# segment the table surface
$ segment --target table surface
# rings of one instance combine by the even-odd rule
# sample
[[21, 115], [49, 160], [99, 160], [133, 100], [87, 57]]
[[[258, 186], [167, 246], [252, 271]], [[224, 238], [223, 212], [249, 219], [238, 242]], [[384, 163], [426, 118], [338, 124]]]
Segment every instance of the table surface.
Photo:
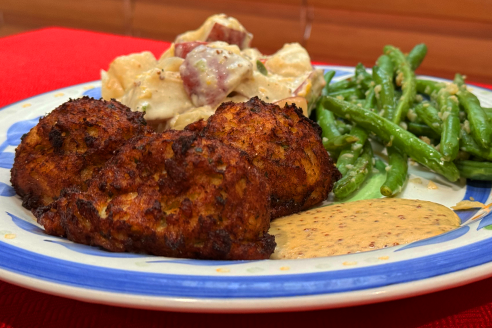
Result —
[[[87, 303], [49, 295], [33, 291], [0, 281], [0, 328], [43, 327], [158, 327], [188, 327], [192, 326], [211, 327], [298, 327], [304, 324], [349, 327], [492, 327], [492, 278], [464, 286], [430, 294], [396, 301], [346, 308], [304, 312], [261, 314], [196, 314], [137, 310]], [[0, 39], [0, 107], [39, 94], [72, 85], [99, 79], [100, 69], [107, 69], [110, 62], [117, 56], [147, 50], [158, 56], [170, 45], [164, 42], [75, 30], [56, 28], [49, 28], [7, 37]]]

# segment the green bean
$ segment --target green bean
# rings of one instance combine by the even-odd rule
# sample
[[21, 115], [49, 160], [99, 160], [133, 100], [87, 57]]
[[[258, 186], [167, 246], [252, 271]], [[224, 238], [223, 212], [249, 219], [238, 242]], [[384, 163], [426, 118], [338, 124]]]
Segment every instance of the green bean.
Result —
[[324, 95], [325, 94], [329, 93], [330, 90], [329, 89], [331, 81], [332, 80], [336, 73], [335, 71], [329, 71], [324, 74], [325, 86], [323, 90]]
[[391, 58], [385, 55], [383, 55], [378, 58], [377, 62], [377, 66], [373, 67], [373, 79], [375, 84], [380, 86], [377, 99], [377, 103], [380, 110], [381, 110], [380, 115], [392, 121], [395, 114], [395, 105], [397, 101], [395, 94], [395, 89], [393, 83], [393, 75], [394, 67]]
[[385, 71], [381, 69], [376, 65], [373, 69], [373, 79], [376, 85], [374, 90], [379, 90], [377, 98], [376, 96], [379, 109], [381, 110], [380, 115], [392, 121], [394, 117], [395, 113], [394, 90], [392, 79], [392, 75], [388, 75]]
[[445, 87], [445, 83], [428, 80], [417, 79], [416, 82], [416, 86], [417, 92], [431, 96], [437, 96], [437, 92], [442, 88]]
[[392, 46], [384, 46], [384, 53], [390, 57], [393, 62], [396, 69], [397, 76], [396, 80], [397, 82], [401, 79], [401, 83], [403, 94], [396, 106], [395, 115], [393, 116], [392, 123], [399, 124], [402, 117], [405, 117], [409, 109], [413, 104], [416, 94], [416, 84], [414, 72], [412, 70], [409, 63], [406, 59], [404, 55], [399, 49]]
[[324, 138], [331, 139], [337, 137], [341, 135], [335, 123], [335, 118], [332, 112], [327, 110], [323, 107], [323, 103], [319, 102], [316, 109], [316, 115], [318, 122], [322, 130], [322, 137]]
[[[395, 121], [395, 100], [396, 100], [393, 82], [393, 73], [394, 69], [392, 59], [385, 55], [381, 55], [377, 61], [378, 67], [373, 67], [373, 79], [376, 85], [380, 85], [381, 89], [379, 93], [378, 104], [383, 112], [382, 116], [391, 121]], [[387, 151], [389, 156], [389, 171], [388, 169], [385, 183], [381, 186], [380, 191], [384, 196], [393, 196], [400, 192], [406, 180], [406, 178], [408, 167], [406, 156], [399, 153], [400, 152], [392, 147], [387, 147]]]
[[329, 96], [336, 97], [342, 96], [345, 100], [354, 99], [358, 99], [363, 98], [363, 94], [362, 91], [354, 87], [355, 88], [350, 88], [342, 90], [331, 92], [331, 89], [328, 94]]
[[420, 65], [425, 57], [427, 53], [427, 47], [426, 45], [422, 43], [415, 46], [410, 52], [407, 56], [407, 61], [409, 62], [411, 69], [415, 71]]
[[401, 192], [407, 178], [408, 167], [408, 163], [407, 156], [402, 154], [392, 146], [387, 148], [389, 158], [388, 162], [387, 175], [385, 183], [381, 186], [380, 190], [381, 194], [388, 197], [392, 197]]
[[377, 169], [381, 172], [385, 172], [386, 168], [386, 164], [381, 160], [380, 159], [376, 159], [374, 166]]
[[351, 88], [355, 86], [354, 80], [353, 82], [352, 79], [345, 79], [332, 83], [331, 83], [329, 88], [330, 92], [334, 92], [347, 89], [347, 88]]
[[460, 123], [464, 123], [466, 120], [467, 119], [466, 114], [463, 110], [460, 110], [459, 114], [460, 122]]
[[340, 134], [346, 134], [350, 132], [351, 126], [344, 123], [343, 121], [336, 119], [335, 122], [336, 125]]
[[456, 72], [455, 77], [453, 82], [460, 88], [463, 88], [461, 87], [465, 86], [464, 76], [460, 75], [462, 74], [457, 73]]
[[350, 99], [352, 100], [348, 100], [353, 104], [358, 105], [363, 107], [365, 106], [366, 100], [364, 99]]
[[353, 126], [349, 134], [358, 137], [358, 141], [354, 142], [349, 149], [342, 150], [338, 158], [337, 163], [337, 167], [343, 177], [347, 172], [349, 168], [347, 166], [353, 165], [358, 158], [368, 137], [367, 133], [363, 129], [359, 128], [361, 127]]
[[468, 120], [470, 124], [471, 132], [472, 136], [478, 144], [485, 148], [489, 148], [491, 146], [492, 134], [492, 126], [489, 122], [484, 110], [481, 108], [480, 103], [477, 97], [470, 92], [465, 88], [461, 88], [457, 94], [460, 103], [463, 107], [467, 115]]
[[402, 92], [399, 90], [394, 90], [394, 100], [396, 105], [402, 96]]
[[440, 135], [442, 134], [442, 120], [439, 116], [439, 111], [435, 108], [428, 102], [424, 102], [417, 105], [414, 109], [417, 114], [424, 122], [426, 124], [435, 132]]
[[326, 150], [330, 151], [334, 151], [341, 150], [354, 143], [358, 141], [359, 139], [358, 137], [350, 135], [351, 134], [345, 134], [347, 135], [342, 135], [331, 139], [323, 138], [323, 145]]
[[389, 56], [385, 55], [381, 55], [377, 60], [377, 67], [381, 70], [383, 74], [385, 74], [390, 78], [392, 79], [394, 74], [394, 67], [393, 62]]
[[356, 161], [352, 169], [348, 170], [347, 174], [335, 183], [333, 191], [336, 197], [340, 199], [344, 198], [348, 196], [352, 193], [357, 190], [364, 181], [372, 169], [373, 163], [373, 151], [371, 145], [369, 141], [364, 144], [363, 151], [359, 157]]
[[492, 149], [488, 148], [487, 149], [482, 147], [478, 144], [475, 141], [470, 134], [468, 134], [463, 128], [460, 132], [460, 149], [463, 151], [470, 153], [470, 154], [475, 156], [479, 156], [487, 160], [488, 160], [492, 161]]
[[484, 111], [490, 122], [491, 120], [492, 122], [492, 108], [484, 108], [486, 107], [482, 108]]
[[492, 162], [483, 162], [467, 160], [462, 161], [456, 161], [456, 165], [460, 172], [461, 176], [470, 179], [475, 180], [479, 180], [492, 181]]
[[429, 125], [411, 122], [408, 124], [408, 128], [407, 130], [417, 136], [425, 136], [431, 139], [438, 140], [440, 139], [441, 135], [437, 133], [428, 126]]
[[445, 161], [453, 161], [458, 154], [459, 150], [460, 120], [459, 117], [459, 103], [457, 98], [449, 92], [448, 87], [440, 89], [437, 96], [437, 101], [440, 107], [443, 121], [440, 147], [440, 151]]
[[363, 64], [359, 63], [358, 63], [355, 68], [355, 74], [354, 78], [357, 88], [361, 90], [365, 93], [370, 87], [371, 86], [372, 78], [371, 74], [369, 74]]
[[366, 93], [366, 102], [363, 108], [372, 110], [375, 108], [376, 104], [376, 98], [374, 88], [375, 87], [371, 86]]
[[416, 161], [442, 175], [452, 182], [456, 181], [459, 177], [459, 173], [453, 163], [443, 161], [440, 154], [431, 146], [416, 137], [411, 133], [405, 130], [398, 125], [377, 115], [377, 114], [332, 97], [325, 96], [321, 98], [321, 102], [325, 108], [331, 111], [335, 114], [355, 122], [367, 131], [375, 134], [385, 142], [389, 146], [393, 146], [398, 149], [401, 153], [406, 154]]
[[417, 114], [415, 110], [415, 107], [422, 103], [414, 103], [414, 106], [410, 108], [408, 112], [407, 113], [407, 121], [420, 124], [425, 124], [425, 123]]
[[418, 115], [415, 110], [415, 107], [420, 104], [413, 104], [415, 105], [411, 108], [409, 110], [407, 113], [407, 117], [408, 121], [416, 123], [423, 123], [423, 121]]

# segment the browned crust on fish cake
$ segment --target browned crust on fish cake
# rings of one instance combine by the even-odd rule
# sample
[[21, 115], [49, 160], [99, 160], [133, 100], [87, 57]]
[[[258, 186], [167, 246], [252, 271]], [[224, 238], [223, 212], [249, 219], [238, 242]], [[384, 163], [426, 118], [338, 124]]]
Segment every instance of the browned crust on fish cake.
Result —
[[47, 233], [67, 237], [74, 242], [100, 246], [111, 251], [145, 252], [163, 256], [229, 260], [268, 259], [275, 247], [274, 237], [268, 234], [270, 218], [269, 209], [269, 188], [264, 178], [250, 162], [248, 156], [216, 140], [198, 139], [195, 133], [184, 131], [169, 131], [164, 133], [132, 139], [111, 159], [91, 182], [87, 192], [70, 191], [50, 206], [40, 208], [35, 213], [39, 223], [44, 226]]
[[214, 138], [245, 152], [251, 157], [254, 165], [263, 173], [271, 187], [272, 209], [272, 218], [290, 214], [310, 208], [326, 199], [334, 184], [341, 176], [322, 144], [321, 137], [321, 129], [319, 125], [304, 116], [301, 110], [292, 104], [282, 108], [276, 105], [266, 103], [255, 97], [244, 103], [224, 102], [206, 122], [199, 121], [188, 126], [187, 130], [201, 131], [201, 135], [208, 138]]
[[17, 148], [14, 163], [11, 172], [11, 182], [16, 192], [22, 198], [24, 207], [31, 209], [41, 206], [47, 205], [57, 198], [63, 189], [75, 186], [81, 189], [86, 189], [86, 181], [92, 177], [94, 172], [106, 162], [113, 154], [119, 148], [129, 139], [138, 134], [149, 133], [142, 112], [133, 112], [127, 107], [114, 100], [106, 101], [84, 97], [66, 102], [41, 119], [33, 129], [22, 137], [22, 141]]

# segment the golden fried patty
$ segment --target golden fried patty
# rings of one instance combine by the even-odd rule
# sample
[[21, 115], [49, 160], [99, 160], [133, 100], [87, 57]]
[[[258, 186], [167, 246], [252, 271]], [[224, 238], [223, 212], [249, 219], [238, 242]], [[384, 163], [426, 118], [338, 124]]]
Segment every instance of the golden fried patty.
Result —
[[287, 105], [283, 108], [273, 104], [266, 103], [255, 97], [244, 103], [224, 102], [206, 122], [198, 122], [188, 126], [187, 130], [201, 130], [200, 134], [207, 138], [213, 138], [247, 153], [252, 159], [253, 163], [266, 178], [271, 187], [272, 213], [272, 218], [290, 214], [306, 209], [326, 199], [334, 183], [341, 177], [322, 144], [320, 127], [303, 115], [301, 110], [294, 105]]
[[40, 208], [35, 213], [39, 223], [44, 226], [47, 233], [67, 237], [74, 242], [100, 246], [111, 251], [145, 252], [162, 256], [228, 260], [267, 259], [275, 248], [274, 237], [267, 233], [270, 221], [269, 204], [269, 188], [264, 178], [251, 163], [247, 155], [216, 140], [197, 138], [196, 133], [185, 131], [169, 131], [164, 133], [132, 139], [106, 164], [91, 182], [87, 192], [65, 192], [62, 198], [49, 206]]
[[112, 156], [114, 151], [120, 147], [131, 137], [147, 132], [146, 123], [141, 112], [133, 112], [127, 107], [114, 100], [110, 101], [98, 100], [85, 97], [69, 101], [58, 107], [45, 117], [40, 119], [39, 123], [28, 133], [22, 137], [22, 141], [16, 150], [14, 165], [11, 171], [11, 182], [18, 195], [22, 198], [24, 207], [31, 209], [48, 204], [57, 198], [63, 189], [74, 186], [84, 189], [86, 181], [92, 177], [94, 170], [100, 167]]

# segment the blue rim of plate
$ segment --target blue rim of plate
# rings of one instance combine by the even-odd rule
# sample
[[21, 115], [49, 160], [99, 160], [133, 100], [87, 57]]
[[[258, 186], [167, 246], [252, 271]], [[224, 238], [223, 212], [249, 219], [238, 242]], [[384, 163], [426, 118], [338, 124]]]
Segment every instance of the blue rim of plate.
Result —
[[[488, 251], [492, 244], [492, 235], [491, 238], [439, 253], [411, 259], [360, 268], [295, 274], [244, 276], [217, 276], [170, 274], [142, 272], [101, 267], [54, 258], [17, 247], [0, 240], [0, 268], [24, 276], [63, 285], [86, 289], [127, 294], [151, 296], [186, 297], [210, 299], [234, 299], [290, 297], [339, 293], [369, 289], [426, 279], [478, 266], [492, 261], [492, 252]], [[491, 183], [475, 183], [468, 181], [465, 200], [472, 196], [477, 200], [490, 198]], [[461, 229], [460, 236], [470, 231], [469, 226], [463, 226], [449, 233], [425, 240], [427, 245], [435, 241], [452, 239], [457, 238], [454, 234]], [[342, 70], [353, 70], [353, 68], [336, 66], [317, 66], [321, 68], [333, 68]], [[492, 222], [492, 215], [487, 215], [482, 221]], [[47, 94], [46, 93], [23, 100], [24, 101]], [[20, 101], [0, 109], [0, 111], [20, 102]], [[471, 215], [467, 218], [462, 217], [463, 222], [467, 220]], [[483, 223], [476, 230], [483, 228]]]

